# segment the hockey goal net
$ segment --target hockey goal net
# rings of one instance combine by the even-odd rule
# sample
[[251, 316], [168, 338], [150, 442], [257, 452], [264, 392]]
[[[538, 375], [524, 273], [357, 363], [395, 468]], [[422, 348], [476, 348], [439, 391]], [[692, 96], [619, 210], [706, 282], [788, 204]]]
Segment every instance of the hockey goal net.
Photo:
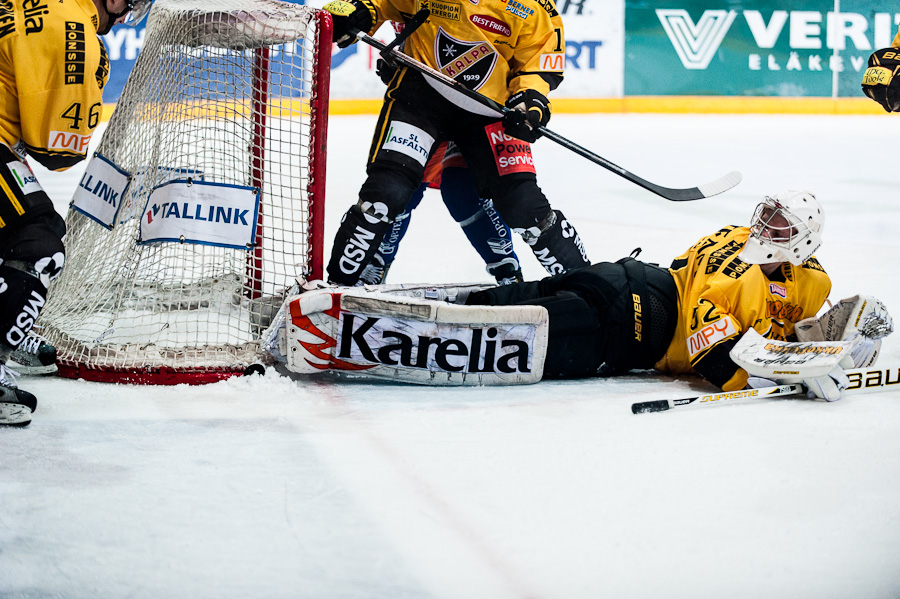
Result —
[[297, 276], [321, 279], [326, 135], [331, 45], [331, 18], [315, 8], [270, 0], [158, 0], [149, 14], [144, 45], [101, 140], [86, 169], [67, 215], [67, 265], [51, 289], [40, 323], [42, 334], [57, 347], [60, 375], [91, 380], [148, 384], [209, 383], [241, 372], [258, 358], [259, 338]]

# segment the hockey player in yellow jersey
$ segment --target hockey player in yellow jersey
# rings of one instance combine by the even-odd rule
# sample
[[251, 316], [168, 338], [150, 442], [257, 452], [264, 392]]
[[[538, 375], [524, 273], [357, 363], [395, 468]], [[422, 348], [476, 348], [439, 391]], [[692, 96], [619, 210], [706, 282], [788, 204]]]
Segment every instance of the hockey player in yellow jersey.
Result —
[[[433, 385], [534, 383], [542, 379], [611, 376], [637, 369], [656, 369], [669, 374], [697, 373], [724, 391], [801, 381], [814, 396], [834, 402], [849, 383], [844, 368], [872, 366], [880, 354], [881, 340], [894, 330], [886, 306], [874, 297], [860, 295], [840, 300], [820, 315], [831, 289], [831, 280], [813, 254], [821, 245], [825, 219], [821, 206], [811, 192], [786, 190], [767, 198], [757, 206], [749, 226], [729, 226], [701, 239], [665, 268], [629, 257], [618, 261], [597, 263], [534, 281], [504, 285], [368, 286], [363, 289], [310, 284], [305, 293], [289, 299], [292, 327], [284, 327], [284, 342], [292, 348], [291, 360], [275, 351], [272, 357], [288, 361], [288, 368], [306, 375], [333, 369], [360, 376]], [[442, 302], [457, 304], [443, 310]]]
[[342, 48], [354, 42], [356, 31], [372, 32], [387, 20], [404, 21], [426, 6], [431, 16], [406, 39], [403, 52], [512, 110], [503, 117], [448, 87], [401, 65], [389, 83], [367, 161], [367, 177], [354, 204], [347, 211], [336, 235], [327, 271], [329, 280], [348, 287], [358, 283], [363, 268], [370, 263], [382, 238], [420, 185], [429, 156], [444, 141], [455, 141], [473, 174], [480, 197], [492, 199], [495, 208], [510, 227], [522, 236], [548, 272], [554, 273], [589, 264], [581, 238], [559, 210], [554, 210], [538, 186], [530, 146], [518, 140], [534, 141], [551, 116], [547, 96], [562, 80], [565, 61], [565, 40], [562, 21], [552, 0], [484, 0], [477, 2], [394, 0], [336, 0], [323, 7], [333, 14], [335, 42]]
[[[512, 95], [524, 90], [534, 90], [545, 96], [559, 84], [564, 68], [565, 44], [562, 20], [552, 0], [490, 0], [478, 3], [437, 0], [358, 0], [353, 3], [359, 12], [359, 29], [374, 31], [386, 20], [402, 23], [422, 8], [430, 9], [430, 18], [404, 43], [404, 53], [502, 104]], [[351, 32], [341, 30], [339, 18], [335, 18], [336, 42], [341, 45], [350, 38]]]
[[[812, 254], [820, 245], [824, 216], [810, 193], [793, 192], [770, 199], [759, 205], [752, 226], [758, 230], [755, 236], [752, 228], [730, 226], [700, 240], [685, 253], [674, 260], [669, 269], [678, 290], [679, 309], [674, 336], [664, 356], [656, 365], [656, 369], [675, 374], [696, 370], [725, 390], [742, 389], [747, 383], [747, 373], [737, 368], [727, 354], [742, 332], [752, 328], [768, 339], [785, 341], [795, 339], [794, 324], [807, 317], [815, 316], [828, 297], [831, 287], [829, 276]], [[787, 209], [797, 222], [813, 222], [805, 239], [791, 244], [792, 227], [783, 214]], [[789, 253], [780, 247], [771, 247], [772, 242], [790, 244]]]
[[[0, 0], [0, 425], [28, 425], [37, 402], [33, 395], [18, 388], [9, 361], [11, 356], [26, 367], [30, 352], [36, 355], [40, 344], [25, 344], [34, 351], [19, 352], [46, 301], [47, 287], [65, 265], [64, 222], [26, 163], [26, 156], [51, 170], [65, 170], [84, 159], [93, 132], [100, 120], [102, 108], [102, 90], [108, 79], [109, 63], [100, 35], [107, 33], [115, 23], [136, 22], [148, 11], [153, 0]], [[44, 351], [36, 368], [51, 366], [52, 354]]]
[[891, 47], [878, 50], [871, 55], [868, 61], [868, 67], [864, 74], [862, 82], [862, 89], [865, 94], [877, 102], [888, 112], [900, 112], [900, 27], [893, 40]]
[[[698, 373], [724, 391], [741, 389], [748, 385], [748, 373], [732, 360], [729, 353], [744, 333], [752, 329], [769, 340], [797, 341], [797, 322], [813, 325], [831, 290], [831, 279], [813, 255], [821, 244], [825, 218], [821, 207], [811, 192], [785, 191], [765, 199], [755, 210], [750, 227], [730, 226], [700, 240], [665, 269], [630, 258], [614, 263], [599, 263], [538, 281], [498, 287], [472, 293], [465, 302], [470, 305], [541, 305], [548, 309], [550, 329], [543, 378], [566, 378], [614, 375], [632, 369], [656, 369], [669, 374]], [[880, 349], [880, 337], [892, 331], [891, 319], [882, 303], [867, 297], [868, 308], [882, 324], [872, 336], [861, 335], [844, 321], [831, 329], [829, 341], [854, 335], [855, 366], [870, 366]], [[831, 400], [840, 397], [843, 370], [805, 381], [818, 396]], [[841, 302], [845, 315], [859, 302], [853, 298]]]

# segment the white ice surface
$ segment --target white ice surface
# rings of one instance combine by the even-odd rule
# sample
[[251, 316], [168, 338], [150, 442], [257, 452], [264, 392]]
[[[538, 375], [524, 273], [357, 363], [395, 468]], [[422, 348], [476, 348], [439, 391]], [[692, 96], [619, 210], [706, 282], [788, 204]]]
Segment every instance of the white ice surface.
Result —
[[[711, 390], [701, 379], [640, 373], [617, 379], [542, 383], [528, 387], [447, 389], [280, 377], [271, 370], [266, 376], [232, 380], [202, 387], [147, 388], [30, 377], [19, 381], [41, 401], [30, 428], [0, 431], [0, 597], [11, 598], [580, 598], [894, 598], [900, 596], [900, 391], [852, 396], [835, 403], [774, 401], [634, 416], [628, 408], [636, 400], [686, 396]], [[550, 128], [652, 182], [671, 187], [693, 187], [739, 169], [745, 180], [723, 196], [687, 203], [666, 202], [544, 139], [535, 145], [541, 188], [577, 227], [593, 261], [618, 259], [639, 245], [643, 259], [666, 264], [700, 237], [728, 224], [744, 224], [761, 196], [788, 187], [815, 191], [828, 212], [824, 246], [818, 256], [834, 280], [834, 300], [861, 292], [876, 295], [900, 316], [900, 284], [896, 272], [900, 249], [900, 177], [894, 148], [900, 136], [900, 116], [556, 115]], [[484, 281], [483, 266], [433, 191], [429, 193], [414, 218], [389, 282]], [[375, 117], [332, 117], [329, 140], [327, 240], [359, 189]], [[36, 173], [63, 212], [81, 172]], [[528, 279], [544, 274], [533, 255], [516, 242]], [[900, 365], [900, 340], [888, 338], [881, 363]]]

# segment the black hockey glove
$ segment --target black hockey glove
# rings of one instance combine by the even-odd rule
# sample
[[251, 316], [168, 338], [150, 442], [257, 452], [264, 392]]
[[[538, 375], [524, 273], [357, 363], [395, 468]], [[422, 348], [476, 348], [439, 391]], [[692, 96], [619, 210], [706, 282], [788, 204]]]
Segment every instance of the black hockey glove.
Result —
[[505, 105], [511, 110], [504, 115], [503, 124], [505, 132], [509, 135], [528, 142], [535, 142], [541, 135], [537, 128], [546, 125], [550, 118], [550, 106], [546, 97], [535, 90], [527, 89], [518, 92], [509, 97]]
[[345, 48], [352, 44], [356, 41], [356, 35], [357, 31], [368, 32], [374, 23], [376, 18], [375, 7], [366, 0], [333, 0], [322, 7], [332, 15], [333, 31], [333, 42], [337, 44], [339, 48]]
[[385, 85], [388, 85], [397, 71], [397, 66], [388, 62], [381, 58], [379, 58], [376, 63], [376, 73]]
[[886, 48], [873, 52], [868, 61], [868, 66], [862, 81], [862, 89], [865, 94], [880, 104], [888, 112], [900, 112], [900, 48]]

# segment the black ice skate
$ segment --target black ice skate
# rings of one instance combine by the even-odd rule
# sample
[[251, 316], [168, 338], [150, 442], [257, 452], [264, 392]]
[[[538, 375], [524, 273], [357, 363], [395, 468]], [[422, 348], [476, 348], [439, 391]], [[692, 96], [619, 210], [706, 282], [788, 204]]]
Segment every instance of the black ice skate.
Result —
[[8, 365], [17, 373], [24, 375], [42, 375], [55, 374], [57, 370], [56, 359], [57, 355], [56, 348], [49, 343], [42, 337], [30, 330], [26, 337], [21, 343], [16, 350], [12, 352], [7, 361]]
[[487, 269], [488, 273], [496, 279], [498, 285], [506, 285], [525, 281], [517, 260], [511, 258], [507, 258], [499, 262], [488, 264]]
[[18, 389], [14, 377], [18, 375], [4, 364], [0, 364], [0, 426], [12, 426], [21, 427], [26, 426], [31, 422], [32, 414], [36, 408], [37, 401], [34, 395], [26, 391]]
[[365, 284], [376, 285], [383, 284], [391, 265], [385, 264], [383, 259], [380, 255], [376, 254], [371, 261], [363, 270], [360, 276], [360, 281]]

